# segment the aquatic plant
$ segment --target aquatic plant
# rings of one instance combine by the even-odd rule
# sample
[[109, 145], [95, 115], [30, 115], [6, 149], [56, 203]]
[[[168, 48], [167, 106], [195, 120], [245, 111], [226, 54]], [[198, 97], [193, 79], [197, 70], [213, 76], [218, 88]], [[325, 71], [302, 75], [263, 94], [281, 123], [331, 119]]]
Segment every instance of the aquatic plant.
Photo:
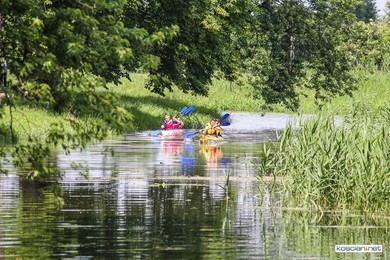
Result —
[[390, 214], [390, 180], [389, 176], [390, 172], [390, 119], [390, 108], [382, 107], [376, 113], [370, 112], [364, 107], [355, 104], [353, 113], [344, 118], [343, 122], [338, 124], [334, 114], [330, 112], [324, 112], [315, 117], [300, 121], [298, 131], [291, 126], [285, 129], [280, 139], [279, 145], [271, 154], [267, 154], [259, 168], [260, 176], [271, 174], [275, 176], [283, 176], [281, 188], [284, 203], [289, 206], [307, 207], [319, 211], [326, 209], [356, 210], [378, 214]]

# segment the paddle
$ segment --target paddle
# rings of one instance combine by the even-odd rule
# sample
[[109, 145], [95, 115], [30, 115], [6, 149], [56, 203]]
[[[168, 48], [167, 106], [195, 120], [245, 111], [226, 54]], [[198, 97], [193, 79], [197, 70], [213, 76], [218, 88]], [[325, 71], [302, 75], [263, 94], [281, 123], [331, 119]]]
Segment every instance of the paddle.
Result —
[[183, 112], [186, 111], [188, 109], [185, 105], [180, 111], [179, 113], [181, 114], [185, 113]]
[[229, 119], [230, 115], [231, 114], [227, 113], [223, 115], [220, 119], [221, 122], [225, 121]]
[[196, 132], [188, 132], [185, 134], [185, 138], [187, 139], [190, 138], [195, 135], [199, 133], [198, 131]]
[[186, 114], [188, 114], [186, 115], [190, 114], [195, 111], [196, 108], [195, 105], [194, 105], [190, 106], [190, 107]]
[[183, 109], [180, 111], [180, 114], [184, 115], [188, 115], [195, 111], [196, 108], [195, 105], [191, 105], [190, 107]]

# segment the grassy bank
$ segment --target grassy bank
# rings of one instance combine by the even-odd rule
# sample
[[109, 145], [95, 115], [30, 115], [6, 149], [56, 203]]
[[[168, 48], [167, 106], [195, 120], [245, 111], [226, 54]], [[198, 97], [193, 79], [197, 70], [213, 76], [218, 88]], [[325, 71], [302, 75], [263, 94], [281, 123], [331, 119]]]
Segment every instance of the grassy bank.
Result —
[[[361, 80], [358, 84], [358, 89], [353, 93], [353, 97], [345, 96], [333, 98], [330, 103], [325, 106], [325, 110], [331, 110], [340, 115], [346, 115], [352, 112], [357, 103], [366, 106], [371, 110], [375, 110], [389, 103], [390, 101], [390, 73], [386, 72], [378, 72], [372, 73], [365, 71], [358, 70], [356, 73]], [[313, 103], [313, 99], [314, 93], [308, 92], [308, 98], [302, 98], [299, 111], [305, 114], [309, 114], [319, 112], [318, 108]]]
[[[121, 105], [133, 115], [133, 126], [131, 126], [130, 131], [137, 131], [159, 129], [162, 119], [165, 114], [175, 115], [185, 106], [196, 105], [196, 111], [188, 116], [182, 116], [187, 128], [201, 128], [209, 121], [211, 117], [218, 117], [222, 111], [261, 111], [262, 101], [251, 99], [252, 93], [252, 89], [247, 85], [240, 86], [221, 80], [214, 80], [209, 93], [209, 97], [199, 96], [193, 96], [188, 93], [183, 93], [175, 88], [173, 92], [167, 92], [165, 97], [152, 93], [144, 87], [145, 83], [147, 79], [145, 74], [133, 74], [131, 81], [124, 79], [119, 86], [109, 85], [111, 91], [112, 91], [121, 97]], [[56, 114], [34, 107], [21, 106], [14, 108], [12, 115], [14, 119], [13, 128], [19, 142], [26, 142], [28, 133], [44, 139], [46, 136], [51, 123], [59, 121], [64, 121], [68, 114]], [[7, 124], [10, 120], [9, 110], [6, 106], [3, 121]]]
[[[121, 85], [117, 86], [110, 85], [110, 89], [116, 93], [121, 97], [122, 106], [133, 114], [134, 126], [130, 129], [134, 131], [147, 130], [159, 128], [161, 120], [166, 113], [174, 115], [183, 107], [195, 104], [197, 108], [195, 112], [189, 116], [183, 117], [187, 128], [195, 128], [202, 127], [212, 117], [218, 117], [221, 111], [240, 111], [267, 112], [262, 110], [263, 101], [252, 99], [253, 89], [246, 84], [241, 85], [233, 84], [223, 80], [214, 80], [210, 88], [208, 97], [200, 96], [195, 96], [181, 92], [176, 89], [172, 92], [167, 92], [165, 97], [160, 96], [151, 92], [143, 87], [147, 77], [143, 74], [132, 74], [132, 81], [124, 80]], [[372, 74], [365, 72], [360, 72], [367, 79], [361, 83], [361, 87], [355, 94], [353, 98], [347, 97], [340, 97], [333, 99], [329, 106], [333, 108], [336, 113], [343, 114], [347, 114], [354, 110], [356, 101], [368, 107], [379, 107], [389, 103], [390, 92], [387, 82], [390, 82], [390, 77], [389, 73], [379, 72]], [[13, 126], [19, 141], [26, 141], [28, 133], [44, 138], [46, 135], [51, 123], [65, 120], [67, 114], [54, 114], [38, 108], [31, 108], [25, 107], [16, 107], [13, 116], [15, 120]], [[314, 113], [318, 112], [317, 108], [314, 104], [313, 99], [309, 98], [302, 98], [300, 112], [303, 113]], [[273, 108], [275, 112], [284, 112], [293, 113], [276, 104]], [[7, 112], [2, 120], [5, 123], [9, 122], [9, 115]], [[5, 111], [9, 111], [6, 107]]]
[[[64, 121], [66, 115], [60, 115], [48, 112], [42, 109], [31, 107], [22, 106], [18, 106], [13, 108], [10, 114], [9, 107], [5, 107], [5, 112], [2, 121], [7, 127], [3, 131], [7, 131], [8, 135], [6, 136], [10, 137], [10, 121], [11, 117], [10, 115], [12, 112], [13, 123], [12, 128], [17, 142], [27, 142], [28, 134], [33, 137], [35, 137], [43, 140], [46, 136], [51, 124], [60, 121]], [[0, 140], [4, 143], [10, 143], [10, 140]]]

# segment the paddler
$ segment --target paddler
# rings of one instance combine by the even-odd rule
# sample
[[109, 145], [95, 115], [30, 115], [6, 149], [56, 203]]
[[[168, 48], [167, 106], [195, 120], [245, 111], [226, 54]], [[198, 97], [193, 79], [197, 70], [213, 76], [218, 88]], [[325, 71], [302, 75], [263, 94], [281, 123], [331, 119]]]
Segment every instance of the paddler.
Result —
[[217, 119], [213, 118], [212, 118], [205, 128], [200, 132], [204, 135], [214, 136], [217, 136]]
[[172, 129], [180, 129], [184, 126], [184, 122], [177, 116], [172, 119], [171, 118], [168, 114], [164, 116], [164, 119], [161, 126], [161, 129], [169, 130]]

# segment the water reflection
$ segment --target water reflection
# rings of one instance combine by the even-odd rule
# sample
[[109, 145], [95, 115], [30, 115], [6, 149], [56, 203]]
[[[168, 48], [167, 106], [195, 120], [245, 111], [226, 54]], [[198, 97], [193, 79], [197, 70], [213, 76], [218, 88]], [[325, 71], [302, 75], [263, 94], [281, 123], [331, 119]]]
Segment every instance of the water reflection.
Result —
[[204, 142], [200, 145], [199, 153], [203, 155], [205, 158], [207, 163], [207, 167], [210, 169], [214, 168], [218, 168], [218, 164], [220, 163], [221, 159], [223, 156], [222, 148], [222, 144], [216, 144]]
[[[235, 132], [234, 128], [226, 131], [227, 141], [221, 144], [203, 146], [196, 142], [186, 142], [179, 138], [153, 138], [142, 132], [116, 140], [108, 140], [89, 147], [83, 151], [74, 151], [69, 157], [60, 152], [57, 160], [59, 169], [65, 174], [60, 182], [63, 186], [65, 205], [60, 211], [53, 206], [51, 193], [37, 193], [21, 182], [15, 173], [0, 176], [0, 258], [46, 259], [51, 258], [94, 258], [131, 259], [135, 258], [204, 259], [230, 258], [235, 259], [288, 259], [314, 258], [331, 259], [357, 256], [349, 254], [335, 254], [334, 249], [335, 244], [382, 244], [386, 252], [382, 254], [361, 254], [360, 258], [388, 258], [389, 238], [388, 234], [389, 220], [359, 222], [357, 216], [343, 219], [328, 215], [318, 216], [282, 207], [276, 194], [271, 193], [255, 180], [256, 170], [252, 163], [259, 159], [262, 143], [274, 137], [275, 133], [265, 128], [256, 133]], [[261, 124], [266, 116], [257, 118], [247, 117], [252, 121], [246, 125]]]
[[[315, 255], [325, 257], [329, 259], [389, 259], [389, 252], [390, 240], [388, 234], [390, 220], [373, 218], [369, 219], [354, 215], [348, 215], [340, 217], [333, 213], [328, 213], [321, 215], [311, 214], [306, 212], [287, 209], [282, 212], [281, 224], [284, 228], [285, 243], [293, 248], [300, 248], [302, 255]], [[382, 253], [335, 253], [335, 245], [382, 245], [384, 249]]]
[[195, 164], [195, 160], [193, 156], [189, 156], [183, 155], [181, 157], [182, 170], [182, 174], [184, 175], [188, 175], [193, 176], [194, 174]]

